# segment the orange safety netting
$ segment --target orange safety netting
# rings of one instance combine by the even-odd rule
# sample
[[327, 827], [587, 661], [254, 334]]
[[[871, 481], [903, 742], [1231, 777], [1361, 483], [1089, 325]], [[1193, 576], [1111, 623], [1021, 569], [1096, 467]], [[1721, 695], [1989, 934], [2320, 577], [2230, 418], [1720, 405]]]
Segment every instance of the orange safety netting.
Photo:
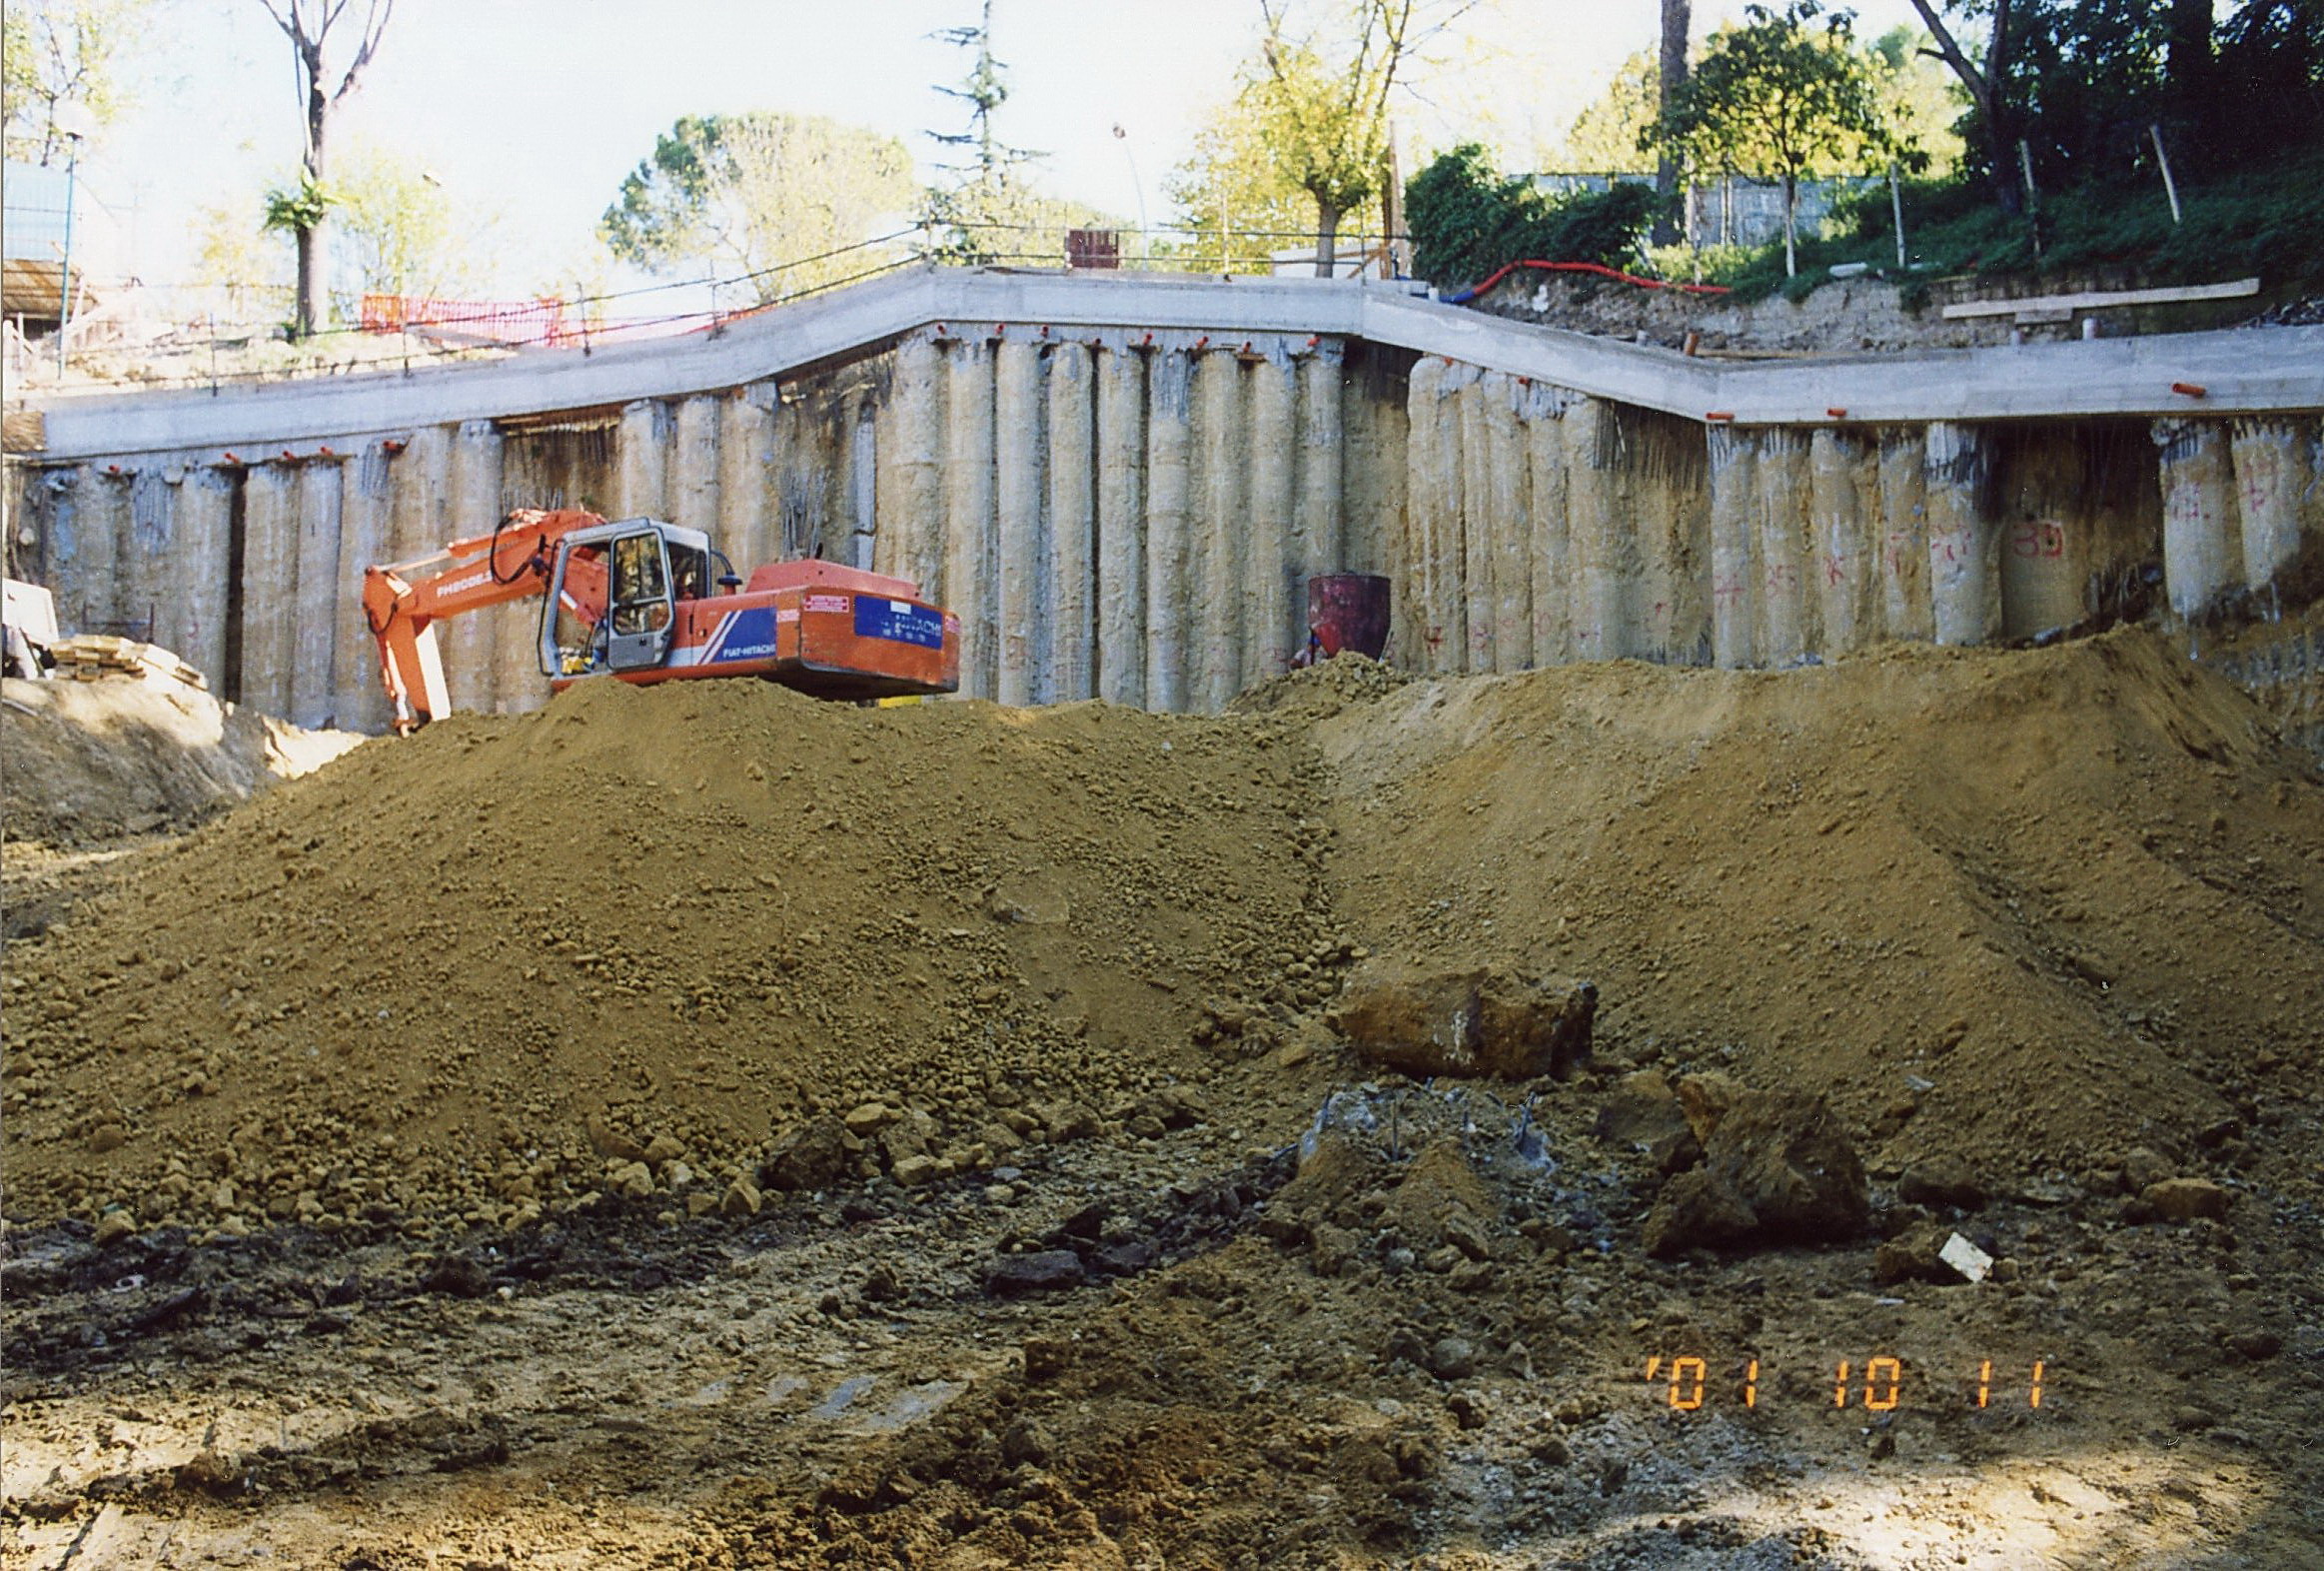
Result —
[[443, 340], [512, 347], [564, 347], [672, 336], [705, 330], [745, 312], [719, 314], [683, 312], [668, 316], [624, 319], [589, 318], [576, 309], [572, 303], [552, 297], [516, 302], [461, 301], [367, 293], [361, 300], [360, 327], [363, 332], [385, 334], [414, 331]]
[[564, 300], [549, 297], [517, 302], [465, 301], [366, 293], [362, 299], [360, 323], [366, 333], [396, 333], [411, 329], [426, 329], [503, 344], [553, 346], [580, 341], [584, 326], [571, 315]]

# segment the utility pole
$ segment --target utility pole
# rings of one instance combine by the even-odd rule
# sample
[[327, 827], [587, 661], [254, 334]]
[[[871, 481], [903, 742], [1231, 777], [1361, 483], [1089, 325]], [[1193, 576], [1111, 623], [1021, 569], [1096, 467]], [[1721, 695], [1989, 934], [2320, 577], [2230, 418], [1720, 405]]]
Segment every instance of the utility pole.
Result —
[[56, 353], [56, 369], [60, 384], [66, 373], [66, 331], [70, 320], [73, 236], [78, 153], [84, 137], [94, 128], [94, 117], [86, 107], [75, 101], [56, 104], [52, 116], [55, 126], [67, 137], [69, 149]]

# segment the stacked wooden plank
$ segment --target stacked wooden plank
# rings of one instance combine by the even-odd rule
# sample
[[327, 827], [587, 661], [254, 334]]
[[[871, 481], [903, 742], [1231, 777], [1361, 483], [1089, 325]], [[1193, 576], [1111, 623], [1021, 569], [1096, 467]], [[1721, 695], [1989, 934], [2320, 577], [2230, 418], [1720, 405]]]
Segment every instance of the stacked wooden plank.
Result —
[[28, 453], [41, 451], [45, 445], [45, 423], [43, 411], [23, 408], [10, 408], [0, 412], [0, 448], [9, 453]]
[[101, 635], [79, 635], [63, 639], [51, 646], [57, 680], [95, 681], [110, 677], [129, 677], [152, 682], [182, 684], [202, 691], [208, 688], [205, 676], [168, 649], [127, 639]]

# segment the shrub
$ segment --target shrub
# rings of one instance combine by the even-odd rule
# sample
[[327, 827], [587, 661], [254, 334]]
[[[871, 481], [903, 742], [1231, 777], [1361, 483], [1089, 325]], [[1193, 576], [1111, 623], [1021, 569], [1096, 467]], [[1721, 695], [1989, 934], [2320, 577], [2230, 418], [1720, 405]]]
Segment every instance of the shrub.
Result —
[[1604, 191], [1548, 198], [1523, 177], [1502, 177], [1482, 147], [1472, 142], [1440, 156], [1406, 185], [1406, 212], [1415, 250], [1415, 271], [1443, 287], [1477, 283], [1508, 263], [1519, 260], [1586, 261], [1620, 266], [1631, 261], [1656, 209], [1656, 196], [1650, 187], [1625, 183]]

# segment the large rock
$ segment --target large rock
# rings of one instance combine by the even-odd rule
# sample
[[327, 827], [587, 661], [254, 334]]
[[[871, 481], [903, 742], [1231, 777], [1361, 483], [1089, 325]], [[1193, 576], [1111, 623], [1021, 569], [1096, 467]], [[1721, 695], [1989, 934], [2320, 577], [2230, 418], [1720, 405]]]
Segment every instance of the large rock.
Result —
[[1062, 1289], [1080, 1285], [1086, 1278], [1085, 1267], [1077, 1254], [1067, 1248], [1000, 1256], [987, 1271], [985, 1281], [987, 1291], [997, 1295], [1012, 1296], [1024, 1293]]
[[1823, 1099], [1801, 1090], [1749, 1090], [1719, 1074], [1682, 1078], [1676, 1091], [1704, 1153], [1703, 1165], [1668, 1181], [1646, 1226], [1650, 1251], [1666, 1256], [1697, 1245], [1725, 1246], [1743, 1242], [1821, 1242], [1848, 1239], [1862, 1232], [1870, 1212], [1864, 1173], [1852, 1144]]
[[1898, 1192], [1901, 1199], [1910, 1204], [1959, 1209], [1978, 1209], [1987, 1202], [1985, 1187], [1968, 1166], [1957, 1159], [1938, 1156], [1924, 1159], [1906, 1167], [1900, 1177]]
[[760, 1168], [760, 1179], [765, 1188], [792, 1191], [826, 1188], [842, 1180], [852, 1169], [847, 1130], [837, 1117], [825, 1115], [813, 1118], [782, 1136]]
[[2167, 1220], [2181, 1222], [2207, 1218], [2225, 1218], [2231, 1207], [2231, 1194], [2219, 1184], [2200, 1178], [2176, 1177], [2149, 1184], [2142, 1192], [2141, 1199], [2154, 1213]]
[[1589, 1053], [1597, 990], [1593, 983], [1525, 976], [1499, 964], [1432, 969], [1384, 956], [1374, 956], [1351, 973], [1335, 1012], [1337, 1027], [1361, 1056], [1416, 1077], [1494, 1075], [1518, 1080], [1544, 1074], [1564, 1076]]

